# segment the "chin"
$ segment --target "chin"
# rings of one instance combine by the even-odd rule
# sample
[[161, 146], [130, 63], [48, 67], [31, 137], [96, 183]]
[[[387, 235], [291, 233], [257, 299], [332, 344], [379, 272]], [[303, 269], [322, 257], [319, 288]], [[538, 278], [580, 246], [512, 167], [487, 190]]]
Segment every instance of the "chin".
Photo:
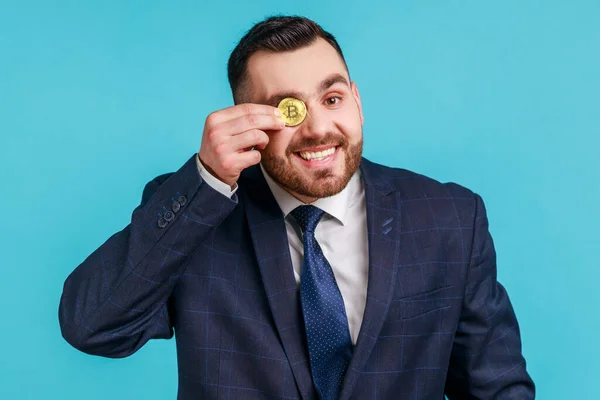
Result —
[[342, 191], [346, 186], [351, 178], [352, 174], [348, 174], [343, 171], [343, 165], [332, 168], [325, 168], [308, 171], [301, 167], [297, 167], [293, 165], [282, 174], [282, 170], [274, 171], [268, 171], [275, 181], [289, 192], [295, 194], [310, 198], [323, 198], [332, 196]]
[[362, 141], [346, 149], [338, 148], [329, 161], [325, 160], [314, 162], [308, 162], [294, 153], [285, 157], [275, 156], [271, 154], [265, 154], [262, 161], [263, 167], [276, 183], [291, 193], [310, 198], [322, 198], [332, 196], [342, 191], [346, 186], [359, 166], [362, 152]]
[[307, 197], [316, 198], [321, 198], [330, 197], [335, 195], [341, 192], [347, 185], [349, 180], [347, 180], [342, 177], [337, 176], [334, 177], [323, 179], [318, 182], [313, 182], [310, 184], [300, 188], [296, 193]]

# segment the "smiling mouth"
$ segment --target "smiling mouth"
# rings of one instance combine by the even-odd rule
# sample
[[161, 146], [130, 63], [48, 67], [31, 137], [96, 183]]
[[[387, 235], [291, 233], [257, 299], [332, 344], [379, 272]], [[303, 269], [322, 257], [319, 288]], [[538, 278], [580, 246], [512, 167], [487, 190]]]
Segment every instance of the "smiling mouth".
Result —
[[306, 161], [321, 161], [329, 157], [335, 153], [338, 146], [333, 146], [326, 149], [319, 151], [314, 152], [310, 151], [305, 151], [295, 152], [299, 157]]

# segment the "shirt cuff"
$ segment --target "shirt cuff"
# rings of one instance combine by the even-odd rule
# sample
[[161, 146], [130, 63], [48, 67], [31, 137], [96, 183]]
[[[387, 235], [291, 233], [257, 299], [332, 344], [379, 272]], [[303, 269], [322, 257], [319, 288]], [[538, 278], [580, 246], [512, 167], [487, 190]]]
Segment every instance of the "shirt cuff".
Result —
[[223, 182], [214, 176], [206, 170], [200, 160], [198, 155], [196, 155], [196, 162], [199, 173], [201, 178], [210, 186], [225, 196], [231, 198], [238, 189], [237, 183], [235, 183], [233, 188], [229, 185]]

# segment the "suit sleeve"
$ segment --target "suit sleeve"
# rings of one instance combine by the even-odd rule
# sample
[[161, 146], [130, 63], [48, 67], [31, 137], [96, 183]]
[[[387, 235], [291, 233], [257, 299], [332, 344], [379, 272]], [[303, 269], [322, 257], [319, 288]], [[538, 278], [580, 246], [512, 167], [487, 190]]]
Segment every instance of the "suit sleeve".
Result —
[[205, 240], [212, 230], [230, 214], [237, 204], [237, 194], [230, 199], [206, 184], [199, 175], [194, 155], [174, 175], [158, 177], [146, 185], [141, 204], [133, 211], [130, 223], [122, 230], [112, 236], [81, 263], [66, 279], [59, 307], [59, 321], [62, 334], [66, 341], [76, 348], [89, 354], [118, 358], [133, 354], [149, 340], [155, 338], [171, 338], [173, 334], [169, 308], [170, 297], [193, 251]]
[[535, 387], [526, 370], [526, 363], [521, 350], [520, 330], [514, 311], [504, 287], [497, 280], [496, 255], [492, 238], [488, 229], [488, 221], [483, 200], [476, 194], [475, 203], [475, 214], [473, 240], [466, 285], [464, 301], [452, 351], [446, 387], [446, 393], [449, 399], [520, 399], [533, 399], [535, 395]]
[[233, 188], [229, 185], [223, 182], [211, 174], [204, 166], [198, 157], [196, 157], [196, 162], [199, 173], [201, 178], [213, 188], [225, 196], [231, 198], [238, 188], [238, 184], [236, 182]]

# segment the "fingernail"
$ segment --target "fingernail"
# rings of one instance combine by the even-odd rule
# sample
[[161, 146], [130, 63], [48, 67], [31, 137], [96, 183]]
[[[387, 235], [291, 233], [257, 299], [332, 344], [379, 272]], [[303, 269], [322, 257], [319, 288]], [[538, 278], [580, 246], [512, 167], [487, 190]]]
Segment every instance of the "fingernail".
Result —
[[280, 126], [281, 128], [285, 127], [285, 121], [281, 120], [280, 122]]
[[275, 108], [274, 111], [275, 116], [279, 117], [280, 116], [282, 115], [280, 111], [278, 110], [280, 109]]

